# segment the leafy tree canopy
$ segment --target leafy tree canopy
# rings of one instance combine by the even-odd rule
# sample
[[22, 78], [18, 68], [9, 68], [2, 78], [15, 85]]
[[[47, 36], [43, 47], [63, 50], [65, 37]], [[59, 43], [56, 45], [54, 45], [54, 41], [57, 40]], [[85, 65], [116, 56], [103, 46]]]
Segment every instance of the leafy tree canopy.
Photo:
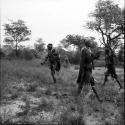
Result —
[[73, 46], [77, 48], [79, 50], [81, 50], [84, 45], [85, 47], [85, 42], [90, 42], [91, 44], [91, 48], [93, 48], [97, 47], [97, 43], [95, 42], [95, 38], [93, 37], [86, 37], [78, 35], [67, 35], [60, 43], [66, 48], [67, 48], [72, 45]]
[[124, 28], [125, 30], [124, 23], [124, 10], [123, 10], [116, 4], [112, 2], [114, 1], [108, 0], [99, 0], [96, 5], [96, 8], [94, 12], [89, 15], [94, 18], [94, 21], [91, 21], [87, 22], [87, 27], [92, 30], [95, 30], [101, 34], [102, 38], [102, 44], [105, 46], [107, 46], [112, 49], [116, 49], [120, 44], [120, 39], [122, 39], [124, 35]]
[[16, 53], [17, 52], [19, 45], [19, 43], [29, 40], [29, 37], [27, 36], [31, 35], [31, 30], [28, 30], [30, 29], [26, 26], [24, 21], [23, 20], [20, 20], [16, 21], [12, 21], [8, 24], [3, 25], [4, 27], [6, 39], [5, 37], [4, 41], [5, 43], [12, 46], [12, 47], [16, 49]]

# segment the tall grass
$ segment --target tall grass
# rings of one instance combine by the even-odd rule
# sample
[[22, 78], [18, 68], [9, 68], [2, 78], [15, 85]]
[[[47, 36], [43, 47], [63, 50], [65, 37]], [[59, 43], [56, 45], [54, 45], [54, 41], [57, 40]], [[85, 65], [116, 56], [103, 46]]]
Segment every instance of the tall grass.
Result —
[[[53, 81], [51, 77], [49, 67], [39, 65], [41, 61], [42, 60], [39, 59], [30, 61], [22, 60], [12, 60], [10, 61], [6, 60], [2, 60], [1, 63], [1, 77], [0, 84], [2, 92], [1, 94], [4, 95], [5, 92], [6, 94], [6, 89], [10, 89], [9, 86], [11, 86], [15, 80], [18, 85], [22, 79], [25, 81], [29, 81], [27, 82], [32, 84], [28, 84], [30, 88], [26, 91], [30, 92], [29, 91], [33, 93], [35, 90], [36, 83], [45, 84], [42, 86], [53, 92], [55, 92], [56, 96], [52, 94], [53, 97], [60, 101], [58, 105], [54, 105], [54, 103], [49, 103], [45, 100], [43, 100], [43, 102], [39, 104], [38, 110], [40, 110], [44, 108], [47, 112], [49, 110], [53, 110], [57, 109], [54, 107], [59, 107], [63, 106], [67, 110], [63, 112], [62, 113], [60, 117], [61, 123], [59, 124], [66, 125], [85, 125], [84, 120], [87, 121], [84, 118], [86, 113], [88, 116], [92, 116], [95, 114], [100, 114], [99, 118], [100, 117], [102, 118], [104, 117], [103, 121], [105, 121], [105, 118], [115, 110], [109, 110], [107, 106], [111, 107], [112, 106], [120, 110], [121, 116], [121, 117], [125, 114], [122, 112], [123, 102], [123, 95], [119, 94], [115, 87], [118, 87], [117, 86], [116, 82], [114, 85], [114, 81], [109, 80], [104, 88], [101, 87], [101, 83], [103, 82], [104, 72], [105, 68], [97, 68], [93, 71], [93, 75], [96, 80], [100, 82], [96, 84], [96, 91], [97, 89], [99, 96], [103, 99], [104, 103], [100, 104], [92, 93], [88, 98], [85, 98], [89, 90], [90, 92], [90, 88], [84, 86], [81, 95], [82, 96], [76, 97], [75, 92], [77, 89], [76, 85], [76, 81], [78, 73], [78, 71], [74, 69], [73, 65], [68, 69], [62, 67], [60, 73], [60, 79], [57, 80], [57, 84], [51, 84], [47, 87], [48, 83], [52, 83]], [[121, 75], [120, 80], [123, 84], [124, 79], [123, 74], [124, 74], [123, 69], [118, 69], [116, 70], [119, 76]], [[36, 95], [41, 97], [41, 95], [46, 95], [47, 99], [50, 97], [50, 94], [42, 94], [37, 91]], [[122, 117], [117, 119], [122, 121]], [[31, 83], [35, 82], [35, 86]]]
[[0, 81], [1, 91], [2, 91], [1, 93], [2, 95], [2, 92], [5, 92], [5, 89], [9, 87], [10, 83], [15, 82], [16, 80], [17, 84], [21, 79], [23, 79], [27, 81], [42, 81], [43, 83], [48, 81], [50, 80], [47, 78], [51, 77], [49, 76], [49, 72], [50, 72], [48, 68], [44, 66], [43, 68], [40, 64], [41, 60], [34, 60], [30, 61], [22, 60], [10, 60], [12, 61], [5, 60], [1, 60], [1, 74]]
[[[14, 60], [10, 61], [6, 60], [2, 60], [1, 65], [1, 72], [2, 78], [9, 76], [9, 77], [19, 79], [23, 78], [27, 80], [27, 79], [31, 79], [32, 81], [32, 79], [37, 80], [35, 79], [40, 79], [44, 76], [45, 72], [48, 72], [48, 69], [46, 67], [42, 67], [40, 64], [40, 60], [27, 61], [25, 60]], [[44, 73], [43, 71], [44, 69]]]
[[[41, 61], [40, 59], [36, 59], [28, 61], [29, 60], [18, 60], [20, 59], [12, 60], [7, 60], [3, 59], [2, 61], [1, 59], [1, 72], [0, 83], [1, 89], [4, 93], [6, 88], [9, 88], [9, 85], [13, 83], [14, 82], [19, 83], [22, 79], [29, 82], [35, 82], [33, 81], [40, 83], [38, 82], [45, 84], [43, 83], [48, 83], [53, 82], [50, 72], [50, 70], [48, 66], [42, 66], [40, 65]], [[60, 82], [62, 82], [67, 81], [73, 78], [73, 73], [71, 72], [67, 69], [67, 70], [63, 68], [61, 68], [60, 75], [60, 79], [61, 77]]]

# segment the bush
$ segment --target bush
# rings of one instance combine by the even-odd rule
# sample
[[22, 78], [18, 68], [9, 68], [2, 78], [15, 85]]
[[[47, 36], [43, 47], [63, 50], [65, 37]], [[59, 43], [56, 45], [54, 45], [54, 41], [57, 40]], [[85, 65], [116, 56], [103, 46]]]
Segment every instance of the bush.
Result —
[[[98, 60], [94, 61], [94, 66], [97, 67], [104, 67], [105, 65], [105, 61], [103, 60]], [[74, 69], [77, 70], [78, 70], [80, 66], [79, 65], [75, 65]]]
[[[50, 77], [48, 71], [49, 71], [48, 68], [40, 66], [40, 60], [30, 60], [32, 61], [21, 60], [15, 59], [17, 60], [9, 60], [11, 61], [3, 59], [1, 61], [1, 68], [2, 66], [1, 70], [0, 85], [1, 92], [0, 93], [0, 99], [2, 98], [2, 94], [3, 96], [9, 88], [9, 87], [11, 83], [16, 81], [17, 83], [20, 82], [21, 79], [23, 79], [29, 82], [33, 81], [31, 82], [37, 81], [38, 83], [42, 81], [42, 83], [48, 83], [50, 79], [47, 79]], [[30, 90], [33, 91], [31, 86]]]
[[18, 56], [16, 56], [16, 51], [14, 49], [13, 51], [9, 53], [6, 57], [7, 59], [12, 60], [10, 59], [14, 59]]
[[5, 57], [5, 53], [0, 49], [0, 58], [4, 58]]
[[66, 56], [68, 56], [69, 62], [72, 64], [79, 64], [80, 60], [80, 53], [78, 52], [71, 52]]
[[67, 111], [62, 114], [60, 120], [61, 118], [61, 125], [85, 125], [85, 122], [80, 114], [74, 112], [70, 112], [69, 110], [69, 112]]
[[14, 50], [5, 57], [10, 60], [15, 59], [21, 59], [32, 60], [35, 56], [34, 51], [32, 49], [28, 49], [26, 48], [22, 50], [18, 50], [17, 54], [15, 50]]
[[34, 56], [32, 51], [27, 49], [24, 49], [22, 52], [23, 59], [29, 60], [33, 59]]

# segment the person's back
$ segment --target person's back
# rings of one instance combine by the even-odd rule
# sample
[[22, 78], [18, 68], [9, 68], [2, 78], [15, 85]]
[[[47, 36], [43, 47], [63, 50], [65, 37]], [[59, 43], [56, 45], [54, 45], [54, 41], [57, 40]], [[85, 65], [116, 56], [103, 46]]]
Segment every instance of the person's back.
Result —
[[83, 68], [89, 69], [87, 68], [91, 69], [93, 66], [93, 59], [92, 52], [90, 51], [91, 50], [85, 47], [83, 49], [82, 47], [81, 53], [81, 57], [80, 66]]
[[120, 87], [121, 90], [122, 86], [123, 85], [121, 85], [119, 80], [118, 80], [115, 68], [115, 58], [114, 60], [115, 56], [115, 55], [113, 51], [109, 49], [106, 49], [105, 52], [105, 60], [107, 71], [105, 72], [105, 76], [103, 86], [104, 86], [106, 82], [109, 75], [112, 75], [110, 76], [114, 79], [115, 78]]
[[101, 101], [95, 89], [95, 83], [94, 79], [92, 75], [93, 64], [93, 60], [97, 58], [99, 56], [94, 56], [91, 51], [90, 48], [90, 47], [89, 43], [86, 43], [85, 46], [87, 47], [82, 48], [81, 53], [80, 67], [78, 76], [77, 80], [78, 88], [78, 92], [77, 90], [78, 95], [80, 94], [82, 89], [84, 85], [91, 85], [92, 89], [96, 96], [99, 101], [101, 102], [102, 100]]
[[114, 61], [114, 56], [115, 56], [113, 52], [110, 52], [109, 56], [110, 64], [112, 65], [116, 64], [114, 63], [115, 59]]
[[115, 68], [113, 67], [115, 66], [114, 53], [110, 50], [109, 49], [107, 54], [106, 52], [105, 59], [106, 67], [109, 69]]

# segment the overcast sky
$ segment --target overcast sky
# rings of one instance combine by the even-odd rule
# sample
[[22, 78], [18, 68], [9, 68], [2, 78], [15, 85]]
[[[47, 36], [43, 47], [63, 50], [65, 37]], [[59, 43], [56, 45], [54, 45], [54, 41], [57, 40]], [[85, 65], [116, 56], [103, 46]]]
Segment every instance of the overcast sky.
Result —
[[[27, 26], [31, 29], [32, 33], [31, 37], [30, 35], [31, 40], [26, 43], [31, 47], [38, 38], [42, 38], [46, 43], [52, 43], [56, 45], [64, 38], [69, 34], [77, 34], [87, 36], [93, 36], [98, 37], [98, 34], [84, 28], [83, 25], [85, 25], [87, 20], [89, 20], [88, 15], [88, 14], [94, 10], [95, 6], [95, 5], [98, 0], [0, 0], [1, 2], [1, 25], [8, 23], [8, 20], [11, 19], [15, 21], [19, 19], [21, 19], [25, 21]], [[114, 2], [118, 4], [122, 9], [124, 6], [124, 0], [114, 0]], [[3, 36], [4, 32], [2, 29], [2, 38], [3, 41]]]

